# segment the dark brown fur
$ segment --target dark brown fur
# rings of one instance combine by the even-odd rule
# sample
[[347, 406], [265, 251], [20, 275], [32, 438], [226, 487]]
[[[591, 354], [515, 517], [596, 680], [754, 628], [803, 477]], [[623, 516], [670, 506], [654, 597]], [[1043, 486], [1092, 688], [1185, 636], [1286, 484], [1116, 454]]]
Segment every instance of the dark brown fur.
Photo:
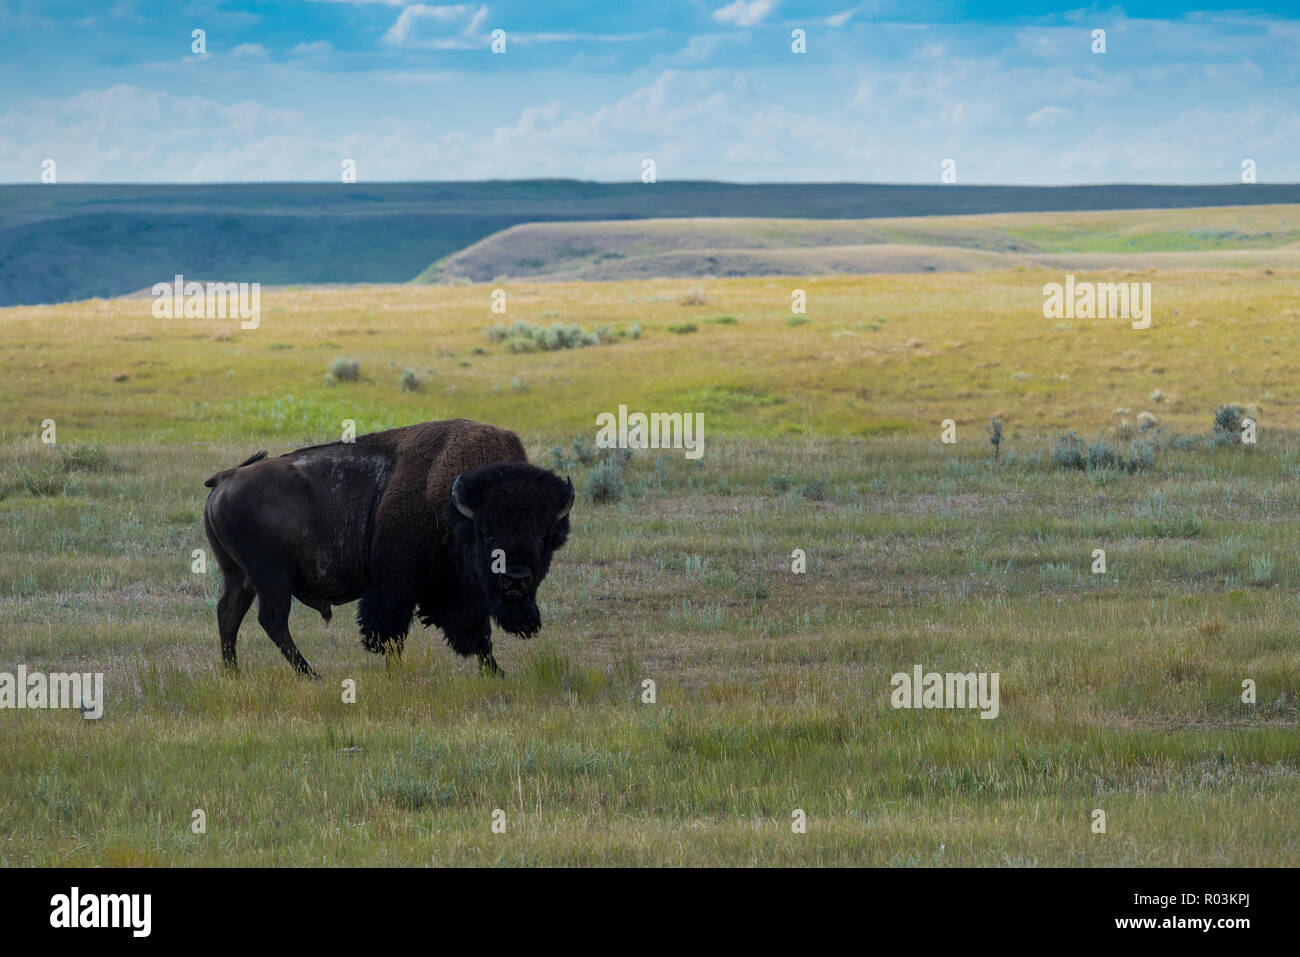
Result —
[[[506, 630], [527, 636], [539, 626], [534, 593], [549, 566], [550, 554], [568, 535], [568, 517], [556, 516], [572, 502], [572, 487], [550, 473], [527, 464], [525, 451], [514, 432], [458, 418], [359, 436], [354, 442], [308, 447], [269, 460], [260, 452], [237, 467], [216, 473], [204, 483], [213, 489], [204, 508], [205, 527], [225, 580], [217, 611], [224, 661], [233, 668], [238, 627], [255, 596], [259, 600], [259, 622], [297, 670], [314, 675], [288, 634], [288, 614], [293, 596], [329, 619], [332, 606], [360, 599], [357, 618], [365, 648], [375, 652], [400, 649], [417, 609], [423, 623], [442, 628], [449, 643], [462, 655], [477, 653], [484, 665], [495, 670], [488, 619], [493, 616]], [[489, 537], [507, 555], [512, 571], [489, 575], [482, 565], [490, 560]], [[466, 519], [451, 502], [451, 488], [459, 475], [464, 498], [475, 500], [474, 520]], [[527, 577], [526, 602], [520, 600], [518, 583]], [[549, 550], [532, 547], [538, 541], [550, 542]]]

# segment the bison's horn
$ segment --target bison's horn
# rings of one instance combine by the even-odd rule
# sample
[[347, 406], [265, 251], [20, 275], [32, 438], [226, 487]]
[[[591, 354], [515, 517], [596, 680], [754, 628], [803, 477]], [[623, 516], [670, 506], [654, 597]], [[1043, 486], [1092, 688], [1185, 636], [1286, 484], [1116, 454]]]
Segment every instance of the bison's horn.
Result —
[[568, 484], [569, 494], [568, 500], [566, 504], [560, 511], [556, 519], [557, 522], [563, 520], [570, 512], [575, 500], [575, 492], [573, 484], [570, 478], [566, 476], [566, 480]]
[[469, 519], [473, 519], [474, 511], [462, 503], [459, 497], [459, 488], [460, 476], [458, 475], [452, 486], [451, 493], [451, 497], [454, 504], [460, 513]]

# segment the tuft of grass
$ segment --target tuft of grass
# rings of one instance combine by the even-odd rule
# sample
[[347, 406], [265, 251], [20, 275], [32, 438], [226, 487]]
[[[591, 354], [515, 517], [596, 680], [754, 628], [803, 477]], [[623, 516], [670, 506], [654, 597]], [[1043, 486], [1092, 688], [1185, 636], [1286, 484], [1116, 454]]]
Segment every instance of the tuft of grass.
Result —
[[1262, 587], [1271, 584], [1274, 578], [1274, 568], [1272, 558], [1267, 554], [1251, 555], [1250, 562], [1250, 576], [1252, 584]]
[[822, 502], [828, 500], [830, 492], [828, 483], [823, 478], [809, 478], [802, 483], [799, 489], [799, 494], [804, 498], [811, 501]]
[[1203, 527], [1200, 521], [1193, 516], [1187, 515], [1156, 519], [1143, 523], [1140, 529], [1143, 537], [1159, 539], [1190, 539], [1202, 535]]
[[97, 443], [85, 442], [62, 448], [62, 467], [65, 472], [102, 472], [112, 468], [113, 464], [105, 448]]
[[415, 812], [456, 803], [457, 793], [454, 785], [441, 783], [422, 768], [403, 761], [384, 769], [382, 774], [370, 777], [369, 790], [377, 802], [389, 805], [400, 811]]

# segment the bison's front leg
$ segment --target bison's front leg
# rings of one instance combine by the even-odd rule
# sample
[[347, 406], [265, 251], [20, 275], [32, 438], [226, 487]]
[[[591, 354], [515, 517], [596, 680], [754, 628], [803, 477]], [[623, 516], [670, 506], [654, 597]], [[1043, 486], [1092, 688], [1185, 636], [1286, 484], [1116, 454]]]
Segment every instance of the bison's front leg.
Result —
[[494, 677], [504, 677], [506, 672], [498, 665], [490, 648], [489, 642], [489, 650], [478, 654], [481, 672]]
[[357, 621], [361, 631], [363, 646], [370, 652], [380, 654], [393, 650], [400, 654], [414, 614], [415, 598], [408, 590], [390, 582], [370, 586], [362, 594], [357, 614]]
[[491, 631], [489, 618], [485, 617], [466, 624], [446, 625], [443, 628], [448, 644], [459, 654], [466, 657], [472, 654], [478, 657], [481, 669], [484, 673], [499, 677], [505, 674], [494, 658], [490, 637]]
[[490, 638], [491, 624], [486, 608], [463, 601], [451, 602], [445, 596], [427, 595], [419, 602], [418, 612], [421, 622], [427, 627], [436, 627], [442, 630], [446, 640], [452, 649], [462, 656], [477, 655], [482, 673], [499, 677], [505, 674], [495, 659]]

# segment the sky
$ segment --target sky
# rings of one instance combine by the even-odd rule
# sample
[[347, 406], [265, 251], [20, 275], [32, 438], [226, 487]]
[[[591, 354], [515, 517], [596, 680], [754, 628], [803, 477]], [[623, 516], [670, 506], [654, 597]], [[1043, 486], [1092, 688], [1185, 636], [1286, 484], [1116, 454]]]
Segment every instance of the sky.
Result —
[[[735, 0], [633, 0], [414, 4], [396, 0], [306, 0], [292, 3], [159, 0], [0, 0], [0, 183], [37, 183], [50, 159], [59, 183], [339, 181], [345, 159], [354, 161], [357, 182], [545, 178], [636, 181], [651, 158], [658, 180], [937, 183], [948, 159], [960, 184], [1236, 183], [1245, 160], [1254, 160], [1258, 182], [1300, 182], [1300, 1], [1178, 10], [1172, 3], [1074, 8], [1043, 3]], [[1095, 30], [1105, 30], [1105, 53], [1093, 52]], [[806, 53], [793, 52], [794, 30], [803, 30]], [[504, 31], [505, 52], [490, 49], [496, 30]]]

